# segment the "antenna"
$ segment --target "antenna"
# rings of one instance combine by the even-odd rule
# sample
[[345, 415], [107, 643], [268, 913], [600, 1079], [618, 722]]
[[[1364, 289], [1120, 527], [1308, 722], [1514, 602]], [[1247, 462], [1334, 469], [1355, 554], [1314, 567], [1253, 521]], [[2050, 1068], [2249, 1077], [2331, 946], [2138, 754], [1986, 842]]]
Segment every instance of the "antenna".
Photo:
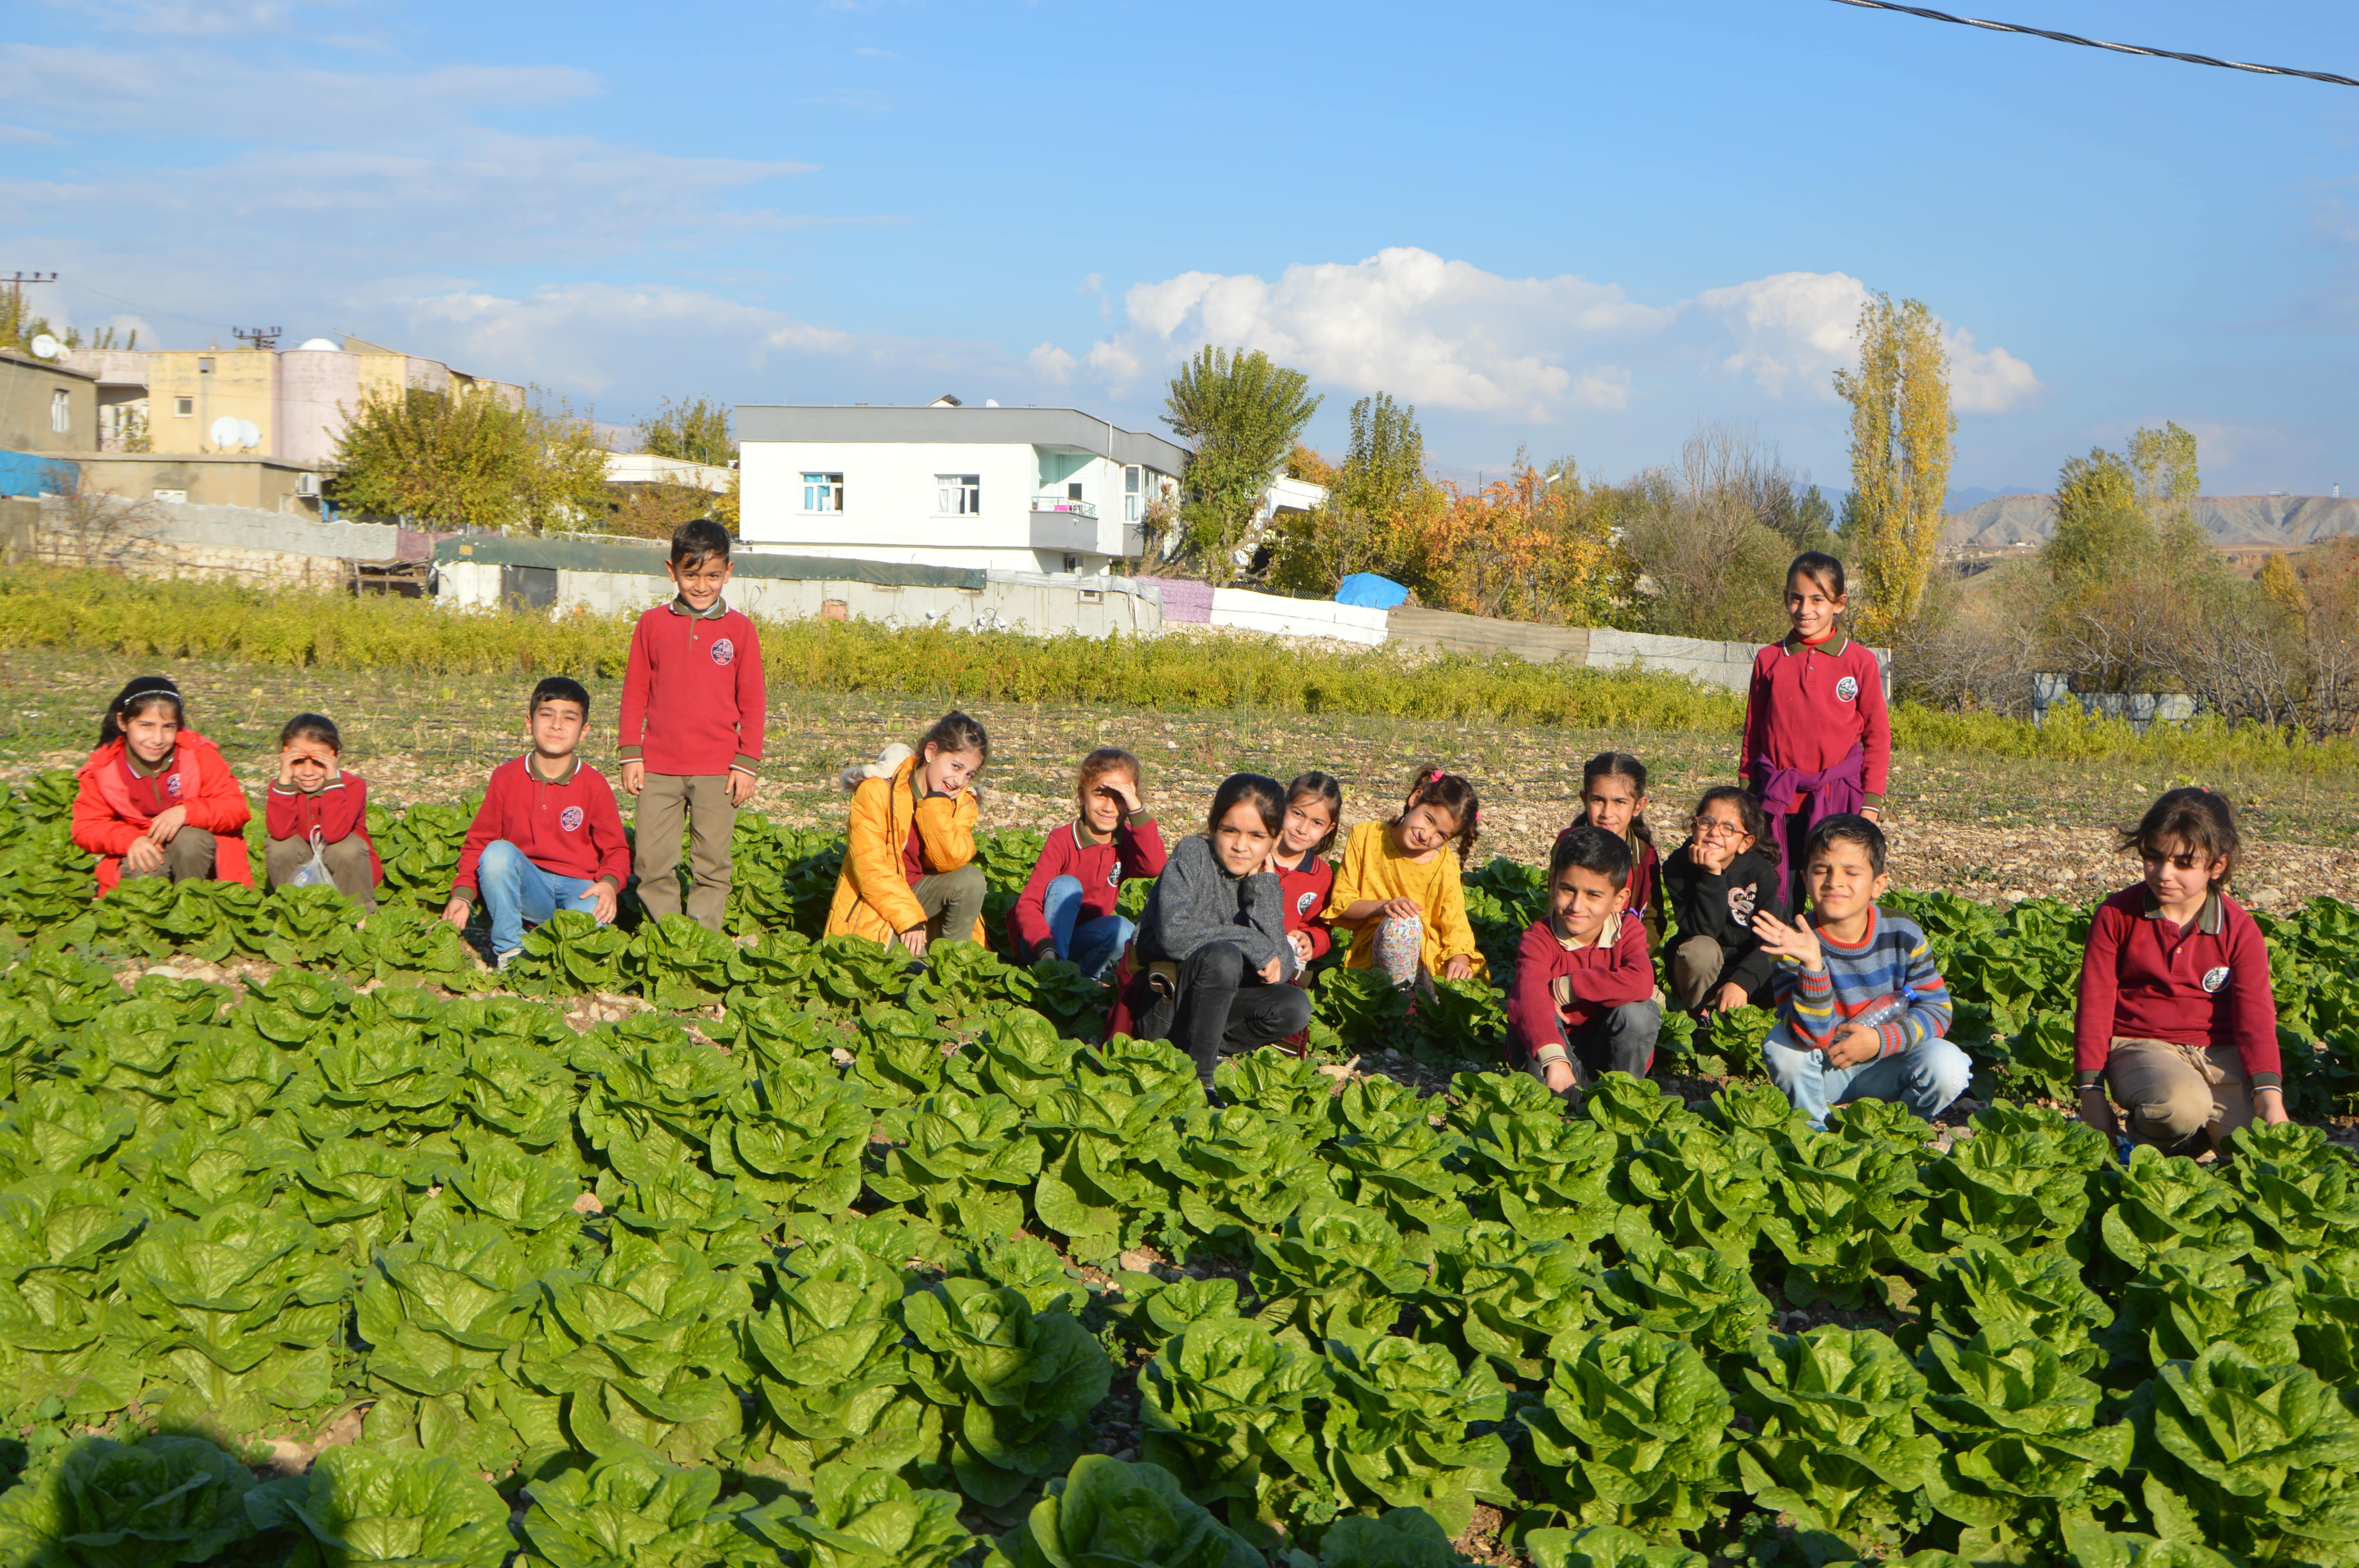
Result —
[[19, 287], [30, 284], [56, 283], [60, 275], [53, 270], [46, 274], [36, 271], [29, 274], [18, 269], [8, 278], [0, 278], [0, 284]]
[[274, 326], [267, 328], [233, 328], [233, 336], [255, 350], [276, 350], [278, 339], [283, 333], [283, 328]]

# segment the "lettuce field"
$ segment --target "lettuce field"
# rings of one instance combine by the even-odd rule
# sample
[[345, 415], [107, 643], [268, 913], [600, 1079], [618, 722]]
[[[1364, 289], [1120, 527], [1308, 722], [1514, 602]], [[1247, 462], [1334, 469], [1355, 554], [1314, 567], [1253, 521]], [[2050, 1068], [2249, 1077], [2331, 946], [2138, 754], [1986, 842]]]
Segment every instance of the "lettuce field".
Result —
[[[1466, 1561], [1625, 1568], [1883, 1562], [2134, 1568], [2359, 1563], [2359, 1174], [2332, 1128], [2359, 1110], [2359, 911], [2324, 899], [2262, 925], [2270, 939], [2295, 1125], [2245, 1133], [2229, 1161], [2114, 1157], [2102, 1138], [2045, 1103], [2070, 1091], [2071, 992], [2086, 910], [1895, 894], [1935, 936], [1986, 1108], [1940, 1135], [1890, 1106], [1859, 1106], [1813, 1134], [1759, 1075], [1766, 1013], [1667, 1033], [1659, 1083], [1609, 1077], [1576, 1114], [1497, 1061], [1504, 1013], [1489, 987], [1451, 983], [1416, 1009], [1356, 974], [1325, 978], [1307, 1061], [1266, 1051], [1223, 1065], [1216, 1108], [1171, 1046], [1100, 1035], [1104, 997], [1069, 965], [1021, 970], [981, 946], [938, 944], [922, 973], [869, 942], [818, 939], [841, 841], [741, 816], [726, 938], [683, 921], [560, 914], [496, 977], [436, 918], [470, 813], [460, 806], [371, 812], [387, 881], [368, 918], [332, 892], [135, 881], [100, 903], [64, 829], [73, 781], [51, 773], [0, 802], [0, 1564], [806, 1565], [810, 1568], [1439, 1568]], [[1499, 968], [1539, 896], [1534, 871], [1497, 860], [1468, 877], [1476, 931]], [[986, 841], [994, 934], [1039, 843], [1012, 832]]]

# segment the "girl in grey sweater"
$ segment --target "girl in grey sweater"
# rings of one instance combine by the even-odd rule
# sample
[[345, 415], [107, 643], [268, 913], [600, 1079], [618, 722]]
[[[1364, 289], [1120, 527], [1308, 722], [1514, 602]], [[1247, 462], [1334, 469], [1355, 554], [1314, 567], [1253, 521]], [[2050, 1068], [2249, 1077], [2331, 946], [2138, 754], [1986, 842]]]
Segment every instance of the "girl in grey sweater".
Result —
[[1299, 967], [1297, 955], [1285, 935], [1281, 889], [1270, 861], [1284, 823], [1285, 790], [1275, 779], [1242, 773], [1223, 781], [1214, 796], [1204, 836], [1182, 838], [1153, 887], [1140, 923], [1136, 950], [1146, 969], [1149, 999], [1140, 1016], [1140, 1037], [1170, 1040], [1190, 1054], [1209, 1093], [1220, 1054], [1283, 1040], [1307, 1027], [1312, 1004], [1308, 992], [1287, 982]]

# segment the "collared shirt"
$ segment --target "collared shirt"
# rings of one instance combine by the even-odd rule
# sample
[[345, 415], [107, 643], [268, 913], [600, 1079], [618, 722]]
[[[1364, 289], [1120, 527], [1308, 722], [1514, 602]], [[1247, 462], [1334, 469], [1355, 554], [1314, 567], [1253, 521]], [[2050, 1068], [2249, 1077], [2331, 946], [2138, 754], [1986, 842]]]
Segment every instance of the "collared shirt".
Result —
[[1048, 833], [1036, 864], [1007, 918], [1006, 928], [1015, 952], [1027, 956], [1051, 939], [1044, 905], [1049, 885], [1060, 876], [1071, 876], [1082, 884], [1082, 923], [1116, 914], [1122, 884], [1126, 881], [1160, 875], [1168, 857], [1154, 817], [1143, 811], [1125, 816], [1107, 842], [1088, 838], [1078, 819]]
[[1814, 775], [1842, 762], [1855, 744], [1864, 753], [1862, 785], [1865, 807], [1881, 809], [1889, 781], [1890, 730], [1880, 667], [1872, 651], [1840, 633], [1814, 648], [1792, 634], [1758, 651], [1754, 665], [1738, 769], [1756, 791], [1764, 781], [1751, 777], [1756, 759]]
[[183, 805], [183, 784], [177, 750], [153, 766], [141, 762], [125, 746], [122, 760], [131, 798], [141, 811], [152, 817], [175, 806]]
[[2168, 919], [2147, 883], [2140, 881], [2108, 898], [2093, 917], [2080, 979], [2075, 1024], [2075, 1077], [2084, 1086], [2098, 1082], [2115, 1038], [2152, 1039], [2200, 1048], [2234, 1046], [2252, 1087], [2282, 1087], [2282, 1071], [2267, 943], [2248, 913], [2225, 892], [2212, 892], [2184, 926]]
[[1608, 917], [1595, 939], [1582, 943], [1561, 935], [1550, 918], [1528, 925], [1519, 943], [1516, 972], [1506, 1008], [1511, 1033], [1528, 1056], [1549, 1043], [1570, 1044], [1571, 1037], [1596, 1025], [1615, 1007], [1651, 999], [1655, 984], [1654, 969], [1643, 923], [1616, 914]]
[[756, 772], [762, 751], [766, 710], [759, 637], [752, 621], [720, 599], [707, 611], [697, 611], [678, 597], [644, 611], [634, 628], [618, 717], [618, 752], [624, 761], [639, 761], [652, 773], [698, 777]]
[[581, 762], [577, 752], [559, 777], [546, 779], [534, 766], [534, 754], [515, 758], [495, 767], [487, 782], [484, 797], [465, 838], [454, 880], [454, 893], [473, 894], [477, 864], [485, 847], [500, 839], [513, 844], [544, 871], [587, 881], [607, 879], [619, 889], [630, 875], [630, 850], [611, 787], [598, 770]]

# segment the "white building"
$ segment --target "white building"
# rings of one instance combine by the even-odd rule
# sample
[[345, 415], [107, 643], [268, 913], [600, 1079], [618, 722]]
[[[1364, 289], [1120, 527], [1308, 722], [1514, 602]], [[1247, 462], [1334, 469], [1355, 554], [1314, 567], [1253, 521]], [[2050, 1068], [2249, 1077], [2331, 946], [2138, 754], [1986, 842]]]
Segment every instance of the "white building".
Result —
[[755, 549], [847, 558], [1023, 572], [1103, 575], [1114, 562], [1140, 554], [1140, 520], [1157, 499], [1176, 499], [1189, 449], [1153, 435], [1122, 430], [1101, 418], [1072, 409], [962, 406], [947, 397], [927, 406], [740, 406], [736, 411], [741, 481], [741, 541]]

